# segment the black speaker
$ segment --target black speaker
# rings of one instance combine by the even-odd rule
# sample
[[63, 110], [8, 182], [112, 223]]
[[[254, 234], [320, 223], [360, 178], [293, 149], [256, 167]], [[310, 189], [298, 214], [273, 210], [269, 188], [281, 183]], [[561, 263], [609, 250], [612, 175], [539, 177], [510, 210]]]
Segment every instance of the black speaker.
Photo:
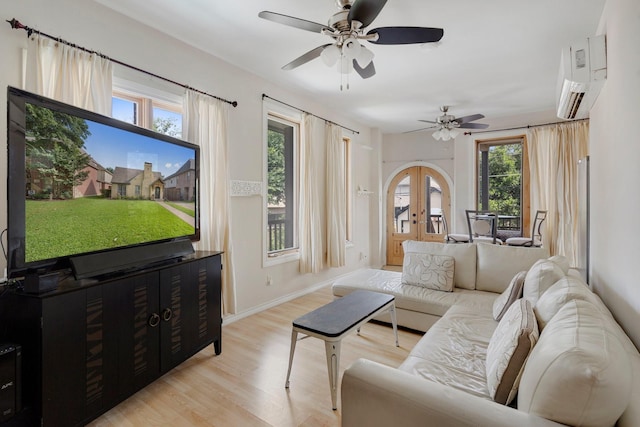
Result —
[[25, 276], [24, 281], [23, 288], [25, 292], [29, 293], [38, 294], [51, 291], [56, 289], [58, 284], [59, 276], [57, 272], [52, 273], [44, 274], [41, 275], [36, 273], [30, 273]]
[[21, 410], [21, 346], [13, 344], [2, 344], [0, 347], [0, 422], [8, 420]]
[[182, 257], [194, 253], [193, 245], [189, 239], [180, 239], [174, 241], [162, 242], [150, 245], [136, 246], [107, 252], [93, 253], [71, 257], [70, 262], [74, 275], [77, 280], [113, 273], [119, 271], [123, 271], [139, 269], [154, 263]]

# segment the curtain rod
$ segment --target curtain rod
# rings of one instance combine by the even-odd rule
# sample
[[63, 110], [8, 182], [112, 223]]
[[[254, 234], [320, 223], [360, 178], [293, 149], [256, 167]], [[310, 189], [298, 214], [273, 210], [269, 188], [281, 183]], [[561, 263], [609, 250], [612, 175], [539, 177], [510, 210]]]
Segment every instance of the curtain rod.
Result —
[[184, 88], [189, 89], [201, 94], [206, 95], [227, 103], [236, 108], [238, 104], [237, 101], [231, 101], [208, 93], [153, 73], [115, 59], [109, 57], [99, 52], [91, 50], [81, 46], [76, 45], [60, 38], [52, 36], [46, 33], [36, 30], [25, 25], [14, 18], [7, 21], [13, 29], [24, 29], [29, 37], [34, 33], [40, 35], [83, 51], [88, 53], [97, 55], [103, 58], [120, 65], [148, 75]]
[[544, 126], [576, 122], [590, 120], [587, 118], [583, 119], [579, 119], [570, 121], [554, 122], [535, 125], [530, 125], [518, 127], [509, 128], [493, 130], [486, 130], [473, 132], [469, 131], [464, 133], [464, 135], [470, 135], [480, 133], [496, 132], [513, 130], [526, 129]]
[[279, 100], [271, 97], [265, 94], [262, 94], [262, 99], [267, 98], [289, 107], [297, 110], [301, 112], [306, 113], [325, 121], [326, 122], [336, 125], [355, 134], [359, 134], [359, 132], [355, 130], [351, 129], [347, 127], [334, 122], [304, 110], [289, 104]]

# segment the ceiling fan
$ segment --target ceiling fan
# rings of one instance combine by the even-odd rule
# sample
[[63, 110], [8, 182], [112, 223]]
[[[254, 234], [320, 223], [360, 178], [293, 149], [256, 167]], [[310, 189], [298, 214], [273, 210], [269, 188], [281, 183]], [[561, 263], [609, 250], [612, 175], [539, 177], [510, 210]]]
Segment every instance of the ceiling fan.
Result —
[[412, 132], [422, 131], [428, 129], [437, 128], [437, 130], [431, 135], [437, 140], [441, 139], [445, 141], [449, 140], [458, 136], [459, 134], [458, 128], [469, 129], [485, 129], [489, 127], [489, 124], [475, 123], [470, 122], [484, 118], [485, 116], [481, 114], [476, 114], [465, 116], [458, 118], [448, 113], [449, 106], [441, 106], [440, 109], [443, 113], [442, 115], [437, 117], [436, 121], [418, 120], [422, 122], [434, 124], [436, 126], [431, 126], [414, 131]]
[[376, 73], [373, 61], [374, 53], [359, 43], [362, 39], [374, 44], [396, 45], [403, 44], [419, 44], [439, 41], [443, 35], [443, 29], [437, 28], [396, 26], [390, 27], [381, 27], [369, 30], [365, 34], [365, 29], [373, 22], [385, 5], [388, 0], [335, 0], [341, 10], [329, 18], [327, 25], [317, 23], [286, 15], [268, 11], [261, 11], [258, 16], [264, 19], [301, 29], [326, 35], [333, 39], [333, 43], [325, 44], [309, 51], [281, 68], [285, 70], [290, 70], [319, 57], [329, 66], [337, 65], [338, 71], [342, 74], [349, 74], [353, 69], [364, 79], [371, 77]]

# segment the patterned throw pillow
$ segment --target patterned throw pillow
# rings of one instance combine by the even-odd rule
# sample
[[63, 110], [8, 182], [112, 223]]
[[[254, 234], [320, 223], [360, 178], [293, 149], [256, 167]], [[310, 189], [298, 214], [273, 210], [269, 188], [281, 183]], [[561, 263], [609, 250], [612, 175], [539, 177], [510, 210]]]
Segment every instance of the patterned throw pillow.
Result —
[[487, 384], [489, 391], [495, 402], [507, 405], [513, 400], [517, 393], [521, 376], [530, 353], [539, 337], [539, 332], [536, 319], [530, 302], [524, 299], [520, 299], [510, 306], [495, 330], [488, 345], [486, 357], [486, 366]]
[[402, 283], [412, 285], [425, 287], [431, 289], [450, 292], [453, 290], [454, 278], [454, 258], [451, 256], [420, 253], [405, 253], [403, 264], [402, 279]]
[[527, 271], [521, 271], [514, 276], [506, 290], [494, 301], [493, 308], [493, 316], [496, 321], [500, 321], [512, 303], [522, 297], [524, 281], [527, 273]]

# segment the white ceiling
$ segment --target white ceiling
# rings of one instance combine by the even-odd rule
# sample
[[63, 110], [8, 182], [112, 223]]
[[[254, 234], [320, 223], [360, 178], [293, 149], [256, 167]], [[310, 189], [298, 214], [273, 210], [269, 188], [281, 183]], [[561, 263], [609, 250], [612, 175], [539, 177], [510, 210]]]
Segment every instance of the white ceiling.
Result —
[[338, 9], [335, 0], [190, 0], [186, 1], [164, 0], [144, 1], [118, 0], [94, 0], [110, 8], [293, 91], [312, 96], [314, 100], [338, 107], [341, 113], [370, 126], [380, 128], [383, 133], [400, 133], [425, 127], [418, 119], [432, 120], [440, 114], [439, 105], [451, 105], [449, 113], [458, 117], [478, 113], [487, 117], [477, 122], [490, 124], [490, 129], [530, 124], [554, 119], [555, 94], [561, 48], [595, 33], [606, 0], [453, 0], [445, 1], [423, 0], [390, 0], [368, 29], [385, 26], [419, 26], [444, 28], [444, 36], [439, 45], [410, 45], [388, 46], [365, 43], [375, 54], [376, 76], [363, 81], [355, 72], [349, 77], [350, 89], [340, 91], [341, 75], [317, 59], [288, 72], [280, 68], [309, 50], [332, 41], [329, 37], [271, 22], [258, 17], [259, 11], [268, 10], [324, 24]]

